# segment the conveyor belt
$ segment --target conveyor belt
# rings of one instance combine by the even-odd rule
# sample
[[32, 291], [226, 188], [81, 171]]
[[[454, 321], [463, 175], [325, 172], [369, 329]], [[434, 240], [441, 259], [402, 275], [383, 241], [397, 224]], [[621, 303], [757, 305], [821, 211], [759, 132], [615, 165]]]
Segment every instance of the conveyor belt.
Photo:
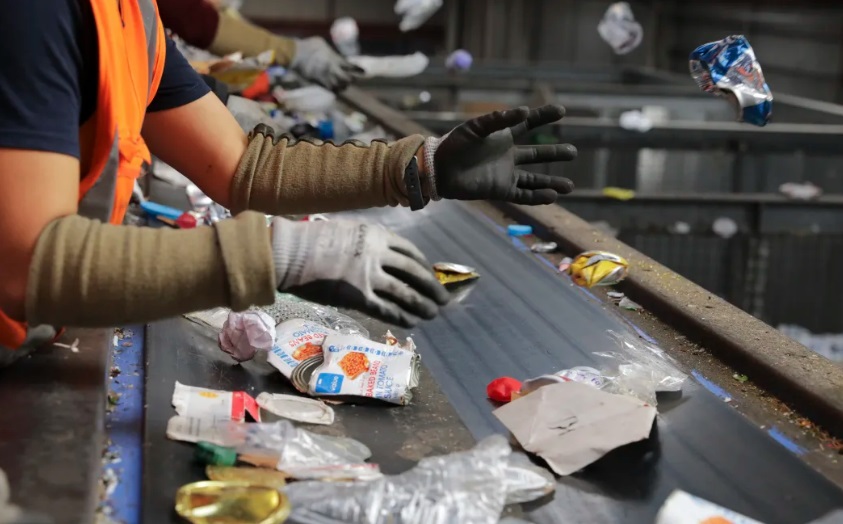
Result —
[[[491, 220], [463, 204], [437, 203], [421, 214], [397, 210], [366, 211], [351, 217], [379, 220], [414, 241], [433, 261], [444, 260], [474, 265], [482, 274], [481, 280], [464, 303], [450, 306], [441, 317], [414, 330], [425, 364], [438, 384], [428, 380], [422, 386], [430, 389], [414, 408], [351, 408], [344, 412], [342, 430], [375, 448], [376, 458], [391, 472], [408, 466], [407, 454], [399, 453], [398, 441], [391, 442], [383, 436], [394, 434], [396, 439], [415, 433], [424, 445], [415, 447], [416, 454], [463, 447], [464, 427], [452, 419], [448, 401], [476, 439], [503, 430], [491, 415], [492, 407], [485, 397], [486, 382], [502, 374], [523, 378], [570, 366], [596, 364], [590, 353], [610, 347], [605, 331], [629, 329], [623, 321], [509, 238]], [[533, 522], [649, 523], [673, 488], [685, 490], [770, 524], [803, 523], [843, 504], [842, 492], [708, 391], [689, 382], [681, 399], [661, 400], [659, 422], [650, 441], [618, 450], [579, 474], [561, 479], [554, 499], [529, 509]], [[185, 330], [183, 320], [150, 326], [148, 345], [144, 522], [164, 522], [155, 516], [171, 508], [173, 489], [181, 482], [198, 479], [198, 471], [190, 465], [191, 447], [163, 441], [163, 424], [173, 412], [168, 402], [174, 380], [210, 387], [284, 390], [283, 380], [258, 368], [232, 366], [214, 352], [212, 341]], [[439, 427], [427, 432], [432, 422], [441, 418]]]

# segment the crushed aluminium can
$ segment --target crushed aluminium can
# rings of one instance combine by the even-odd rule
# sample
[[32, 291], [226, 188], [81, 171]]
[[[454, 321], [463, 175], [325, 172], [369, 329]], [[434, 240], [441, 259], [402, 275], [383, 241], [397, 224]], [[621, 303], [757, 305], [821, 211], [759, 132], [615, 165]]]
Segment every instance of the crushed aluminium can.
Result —
[[628, 273], [628, 263], [626, 259], [610, 252], [600, 251], [587, 251], [576, 256], [568, 267], [567, 271], [575, 284], [588, 288], [595, 286], [604, 286], [616, 284], [625, 278]]
[[728, 98], [731, 93], [738, 106], [738, 120], [758, 126], [765, 126], [771, 116], [773, 97], [751, 45], [743, 35], [732, 35], [722, 40], [701, 45], [690, 54], [689, 62], [691, 75], [703, 91]]

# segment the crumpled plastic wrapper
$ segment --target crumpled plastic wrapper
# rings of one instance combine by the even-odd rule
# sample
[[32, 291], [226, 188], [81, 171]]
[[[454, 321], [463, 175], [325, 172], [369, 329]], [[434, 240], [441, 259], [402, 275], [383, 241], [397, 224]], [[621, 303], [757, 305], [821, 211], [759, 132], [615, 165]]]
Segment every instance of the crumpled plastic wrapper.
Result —
[[607, 334], [617, 345], [617, 351], [597, 352], [593, 355], [609, 360], [610, 364], [602, 372], [607, 384], [601, 388], [603, 391], [635, 397], [653, 406], [657, 406], [656, 393], [681, 392], [687, 375], [680, 371], [672, 358], [659, 348], [645, 342], [638, 337], [609, 330]]
[[537, 474], [534, 469], [524, 469], [521, 461], [510, 461], [512, 453], [509, 443], [503, 435], [494, 435], [483, 440], [471, 450], [422, 459], [415, 468], [399, 475], [385, 477], [366, 483], [324, 483], [300, 482], [288, 486], [285, 490], [293, 509], [288, 522], [301, 524], [317, 522], [323, 524], [449, 524], [453, 523], [496, 524], [506, 503], [527, 501], [553, 491], [553, 483], [547, 476]]
[[167, 438], [189, 442], [203, 441], [236, 449], [237, 453], [281, 457], [275, 469], [286, 473], [289, 477], [306, 480], [371, 480], [382, 477], [378, 465], [365, 462], [371, 457], [370, 449], [355, 439], [316, 434], [298, 427], [286, 420], [272, 423], [237, 423], [233, 422], [217, 423], [186, 417], [172, 417], [167, 424]]
[[274, 320], [266, 313], [259, 311], [247, 311], [243, 312], [230, 312], [228, 317], [221, 330], [218, 337], [220, 349], [229, 355], [238, 362], [252, 360], [258, 351], [268, 351], [272, 349], [276, 332]]
[[607, 9], [597, 28], [602, 39], [608, 43], [616, 54], [621, 55], [627, 54], [639, 46], [643, 37], [643, 30], [641, 25], [636, 21], [630, 5], [626, 2], [616, 2]]
[[466, 71], [471, 68], [473, 61], [472, 55], [467, 51], [463, 49], [457, 49], [447, 56], [445, 63], [447, 69], [457, 71]]
[[760, 65], [751, 46], [743, 35], [732, 35], [722, 40], [701, 45], [690, 54], [689, 63], [691, 75], [703, 91], [724, 97], [737, 106], [737, 120], [759, 126], [765, 126], [772, 113], [773, 95], [765, 79]]
[[333, 22], [330, 29], [331, 38], [333, 42], [342, 55], [347, 56], [354, 56], [359, 54], [360, 48], [358, 40], [359, 36], [359, 28], [354, 18], [350, 17], [340, 17]]
[[290, 111], [302, 113], [326, 113], [334, 109], [336, 102], [336, 95], [332, 92], [319, 86], [312, 85], [302, 87], [288, 90], [278, 87], [273, 90], [272, 94], [280, 104]]
[[627, 276], [629, 264], [627, 260], [613, 253], [602, 251], [587, 251], [576, 256], [567, 268], [573, 282], [580, 286], [587, 287], [613, 285], [618, 283]]
[[305, 423], [324, 425], [331, 425], [334, 421], [335, 415], [332, 408], [320, 400], [292, 395], [282, 394], [275, 394], [264, 392], [257, 396], [256, 401], [260, 407], [276, 415], [292, 420]]
[[799, 183], [788, 182], [780, 185], [779, 190], [782, 194], [791, 199], [798, 200], [806, 200], [804, 201], [815, 199], [821, 196], [823, 192], [821, 188], [809, 182]]

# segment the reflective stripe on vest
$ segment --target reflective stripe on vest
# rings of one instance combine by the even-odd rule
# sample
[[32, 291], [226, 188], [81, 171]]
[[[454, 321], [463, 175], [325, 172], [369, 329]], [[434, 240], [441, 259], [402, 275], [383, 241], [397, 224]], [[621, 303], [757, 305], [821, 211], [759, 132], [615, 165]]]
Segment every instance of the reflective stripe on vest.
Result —
[[[87, 0], [91, 4], [97, 31], [99, 55], [99, 73], [96, 108], [93, 117], [94, 129], [89, 171], [81, 174], [78, 214], [117, 224], [121, 223], [143, 161], [149, 159], [149, 152], [140, 135], [146, 108], [155, 95], [163, 71], [166, 43], [155, 0]], [[57, 331], [48, 326], [27, 327], [26, 323], [16, 322], [0, 311], [0, 352], [4, 348], [36, 347], [50, 340]], [[139, 73], [146, 67], [146, 74]]]

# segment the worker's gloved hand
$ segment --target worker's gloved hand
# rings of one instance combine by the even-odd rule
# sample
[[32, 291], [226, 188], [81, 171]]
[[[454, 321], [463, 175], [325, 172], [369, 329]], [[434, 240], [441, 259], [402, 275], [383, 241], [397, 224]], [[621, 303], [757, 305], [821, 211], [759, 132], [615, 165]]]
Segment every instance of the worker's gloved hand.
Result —
[[429, 19], [443, 4], [443, 0], [397, 0], [394, 9], [395, 13], [403, 18], [398, 26], [402, 32], [405, 32], [416, 29]]
[[296, 50], [290, 67], [306, 79], [317, 83], [328, 89], [335, 90], [345, 89], [350, 83], [364, 74], [363, 70], [357, 66], [352, 64], [335, 52], [331, 46], [321, 37], [313, 37], [309, 38], [296, 40]]
[[529, 130], [560, 120], [566, 111], [560, 106], [549, 105], [531, 110], [525, 107], [487, 114], [461, 124], [442, 138], [428, 138], [424, 144], [429, 196], [434, 199], [487, 200], [509, 201], [518, 204], [534, 205], [555, 203], [559, 194], [569, 194], [575, 186], [566, 178], [528, 172], [520, 169], [521, 165], [573, 160], [576, 156], [576, 148], [569, 144], [538, 145], [526, 146], [515, 145], [515, 139]]
[[272, 223], [272, 241], [278, 289], [312, 301], [328, 305], [353, 308], [388, 322], [407, 327], [415, 325], [422, 319], [431, 319], [436, 315], [440, 306], [448, 302], [449, 294], [434, 276], [430, 264], [412, 243], [378, 225], [341, 221], [295, 222], [275, 217]]

